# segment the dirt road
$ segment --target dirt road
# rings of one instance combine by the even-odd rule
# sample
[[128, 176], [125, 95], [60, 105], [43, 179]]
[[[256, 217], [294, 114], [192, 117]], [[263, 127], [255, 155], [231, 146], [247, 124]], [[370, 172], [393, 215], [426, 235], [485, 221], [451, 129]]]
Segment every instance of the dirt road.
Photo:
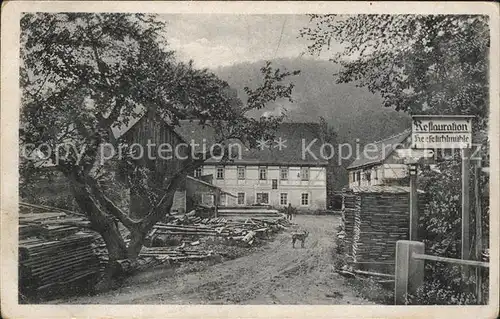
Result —
[[165, 272], [154, 274], [154, 281], [146, 283], [133, 283], [126, 287], [107, 293], [96, 296], [72, 299], [69, 303], [138, 304], [369, 304], [370, 302], [355, 296], [342, 277], [333, 271], [334, 233], [340, 217], [332, 216], [297, 216], [294, 221], [300, 228], [307, 229], [310, 234], [306, 242], [305, 248], [292, 248], [290, 232], [280, 233], [271, 243], [249, 255], [222, 263], [206, 267], [200, 271], [175, 275], [175, 271], [169, 274]]

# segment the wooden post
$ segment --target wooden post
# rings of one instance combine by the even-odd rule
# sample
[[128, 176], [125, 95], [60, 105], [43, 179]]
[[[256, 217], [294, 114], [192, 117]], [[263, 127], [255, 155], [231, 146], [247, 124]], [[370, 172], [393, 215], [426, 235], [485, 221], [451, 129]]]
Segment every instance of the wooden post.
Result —
[[216, 190], [214, 194], [214, 208], [215, 218], [218, 218], [218, 207], [220, 195], [219, 194], [219, 190]]
[[396, 242], [395, 273], [395, 305], [402, 305], [406, 304], [406, 299], [408, 294], [415, 294], [418, 288], [423, 285], [424, 273], [424, 260], [417, 260], [412, 258], [412, 253], [424, 254], [425, 248], [424, 243], [415, 241], [401, 240]]
[[[481, 161], [477, 160], [474, 164], [475, 171], [474, 172], [474, 192], [475, 214], [475, 229], [476, 227], [475, 234], [476, 239], [475, 244], [475, 259], [478, 261], [482, 259], [482, 212], [480, 194], [479, 183], [479, 179], [481, 171]], [[475, 271], [476, 283], [476, 292], [477, 300], [478, 304], [482, 304], [483, 300], [482, 291], [482, 270], [480, 267], [476, 267]]]
[[409, 239], [413, 241], [418, 241], [418, 222], [419, 218], [418, 205], [417, 179], [417, 164], [409, 164], [410, 186], [410, 230]]
[[471, 151], [468, 147], [462, 150], [462, 202], [461, 200], [462, 207], [462, 217], [461, 250], [461, 259], [469, 259], [470, 255], [470, 244], [469, 240], [470, 236], [470, 232], [469, 228], [470, 224], [470, 217], [469, 207], [470, 203], [469, 188], [470, 173], [469, 175], [470, 161], [470, 157]]

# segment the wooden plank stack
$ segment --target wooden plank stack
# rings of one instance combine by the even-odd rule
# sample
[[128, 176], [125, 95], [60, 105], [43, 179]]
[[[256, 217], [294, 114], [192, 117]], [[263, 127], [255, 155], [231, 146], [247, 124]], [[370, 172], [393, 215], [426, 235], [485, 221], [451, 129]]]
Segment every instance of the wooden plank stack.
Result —
[[56, 292], [72, 285], [81, 280], [90, 280], [98, 274], [99, 270], [99, 262], [91, 247], [92, 235], [79, 233], [72, 235], [60, 240], [28, 239], [19, 241], [19, 280], [21, 293], [27, 296], [38, 297], [50, 292]]
[[[378, 186], [376, 187], [362, 187], [352, 192], [345, 193], [343, 197], [344, 205], [343, 212], [343, 227], [345, 231], [345, 236], [344, 240], [348, 253], [352, 258], [354, 262], [393, 262], [395, 257], [395, 245], [398, 240], [408, 239], [409, 227], [409, 195], [406, 187]], [[425, 196], [419, 196], [419, 209], [425, 209]]]
[[25, 297], [34, 300], [71, 291], [92, 288], [92, 284], [99, 272], [99, 261], [92, 245], [95, 235], [88, 232], [81, 232], [88, 229], [90, 225], [89, 221], [82, 215], [62, 209], [26, 203], [20, 203], [19, 226], [19, 283], [20, 297]]

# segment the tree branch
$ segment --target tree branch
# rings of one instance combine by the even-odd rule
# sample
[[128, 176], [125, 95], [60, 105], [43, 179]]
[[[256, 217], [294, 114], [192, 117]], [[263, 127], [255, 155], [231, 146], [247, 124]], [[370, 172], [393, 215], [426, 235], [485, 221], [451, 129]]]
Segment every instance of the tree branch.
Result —
[[106, 210], [119, 220], [127, 229], [132, 230], [138, 227], [139, 222], [133, 220], [110, 200], [99, 187], [97, 181], [89, 179], [87, 182], [94, 196], [102, 206], [106, 208]]

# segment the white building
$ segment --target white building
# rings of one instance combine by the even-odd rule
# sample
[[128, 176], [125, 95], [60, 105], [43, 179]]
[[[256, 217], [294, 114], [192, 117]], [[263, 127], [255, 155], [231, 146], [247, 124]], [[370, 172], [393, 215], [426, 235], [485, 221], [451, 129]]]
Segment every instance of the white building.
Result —
[[[223, 206], [242, 206], [259, 204], [270, 205], [275, 207], [286, 206], [290, 203], [296, 208], [304, 210], [326, 209], [326, 167], [329, 162], [320, 159], [319, 125], [314, 123], [282, 123], [275, 134], [275, 140], [269, 142], [265, 147], [253, 149], [246, 148], [241, 142], [237, 141], [241, 148], [241, 153], [233, 160], [224, 162], [208, 159], [204, 166], [193, 172], [194, 177], [205, 177], [211, 175], [211, 182], [216, 186], [227, 192], [236, 196], [235, 198], [223, 195], [219, 204]], [[176, 130], [184, 139], [194, 141], [200, 145], [204, 142], [209, 143], [213, 134], [210, 127], [203, 128], [195, 122], [182, 121], [180, 125]], [[303, 152], [304, 146], [308, 146], [315, 138], [319, 141], [309, 148], [310, 152]], [[207, 201], [212, 201], [212, 196], [207, 196]], [[235, 147], [236, 152], [239, 147]]]
[[402, 179], [406, 178], [408, 175], [407, 165], [405, 164], [403, 159], [398, 157], [394, 149], [409, 148], [411, 140], [411, 130], [406, 130], [401, 133], [390, 137], [380, 141], [369, 143], [365, 146], [353, 163], [347, 168], [349, 176], [349, 187], [360, 186], [386, 185], [396, 183]]

